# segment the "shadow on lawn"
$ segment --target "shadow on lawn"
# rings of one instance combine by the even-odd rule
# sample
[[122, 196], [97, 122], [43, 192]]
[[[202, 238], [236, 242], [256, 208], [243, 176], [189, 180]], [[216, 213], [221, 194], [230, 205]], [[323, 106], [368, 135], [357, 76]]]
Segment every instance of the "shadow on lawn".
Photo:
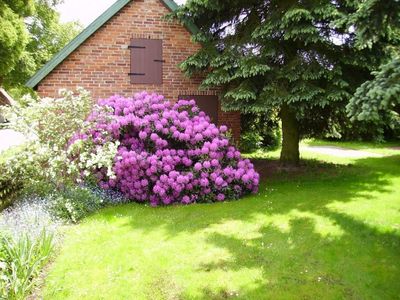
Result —
[[[227, 271], [238, 271], [244, 269], [258, 269], [262, 274], [263, 281], [255, 283], [251, 288], [244, 286], [238, 291], [230, 291], [223, 288], [219, 291], [204, 289], [198, 299], [224, 299], [236, 296], [246, 299], [263, 299], [262, 294], [271, 297], [276, 293], [282, 298], [298, 295], [299, 297], [344, 298], [396, 298], [400, 293], [398, 282], [400, 275], [400, 237], [399, 230], [375, 227], [342, 211], [338, 212], [328, 206], [334, 203], [347, 203], [351, 201], [382, 201], [371, 192], [389, 193], [395, 190], [390, 177], [400, 177], [400, 156], [358, 159], [352, 166], [332, 166], [332, 172], [317, 173], [282, 181], [274, 180], [263, 185], [259, 194], [239, 201], [207, 205], [200, 205], [185, 207], [165, 207], [157, 209], [136, 205], [134, 209], [128, 212], [130, 219], [128, 225], [145, 233], [161, 228], [165, 231], [166, 239], [172, 239], [182, 233], [193, 233], [206, 230], [205, 241], [209, 244], [228, 251], [231, 259], [198, 265], [198, 272]], [[214, 230], [220, 225], [229, 221], [259, 224], [253, 231], [252, 235], [244, 238], [235, 236], [236, 233]], [[328, 228], [327, 232], [318, 231], [319, 222], [323, 222]], [[289, 225], [283, 229], [277, 226], [282, 219]], [[102, 213], [107, 218], [107, 210]]]
[[385, 299], [395, 299], [400, 293], [398, 282], [400, 275], [399, 263], [400, 257], [400, 236], [390, 233], [383, 233], [341, 214], [328, 214], [346, 233], [339, 238], [327, 238], [315, 233], [313, 219], [305, 218], [291, 219], [289, 232], [282, 232], [273, 226], [262, 227], [259, 237], [246, 240], [246, 242], [233, 236], [217, 233], [211, 234], [206, 241], [216, 246], [228, 250], [231, 255], [231, 259], [212, 264], [201, 265], [198, 271], [203, 272], [211, 272], [219, 270], [230, 270], [238, 273], [242, 268], [261, 270], [263, 280], [250, 289], [246, 286], [241, 287], [238, 291], [231, 291], [221, 288], [218, 292], [207, 289], [202, 290], [203, 296], [195, 299], [227, 299], [226, 295], [237, 294], [240, 298], [249, 299], [292, 298], [295, 294], [297, 299], [310, 298], [322, 298], [326, 299], [337, 298], [366, 299], [370, 298]]
[[[255, 216], [262, 214], [269, 216], [276, 214], [285, 214], [295, 210], [317, 214], [329, 212], [327, 205], [336, 202], [346, 203], [356, 198], [375, 200], [374, 196], [370, 192], [388, 193], [394, 189], [387, 176], [400, 176], [400, 155], [387, 157], [358, 159], [353, 165], [338, 165], [323, 163], [322, 167], [325, 171], [321, 173], [313, 160], [312, 163], [312, 171], [302, 176], [290, 177], [280, 174], [273, 180], [265, 182], [260, 186], [260, 192], [256, 195], [250, 195], [238, 201], [210, 204], [201, 204], [189, 206], [162, 207], [156, 208], [134, 204], [136, 208], [127, 212], [131, 218], [130, 226], [145, 231], [151, 231], [156, 228], [163, 227], [168, 237], [173, 237], [180, 232], [195, 232], [228, 220], [238, 220], [243, 221], [252, 220]], [[108, 215], [107, 210], [102, 213], [106, 219], [112, 215], [112, 211]]]

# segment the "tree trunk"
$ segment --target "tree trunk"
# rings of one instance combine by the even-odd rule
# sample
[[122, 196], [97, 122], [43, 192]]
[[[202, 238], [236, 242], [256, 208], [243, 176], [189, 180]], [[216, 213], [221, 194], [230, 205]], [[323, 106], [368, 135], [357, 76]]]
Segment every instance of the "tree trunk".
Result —
[[281, 164], [286, 165], [298, 165], [300, 157], [299, 152], [299, 141], [300, 139], [298, 122], [295, 114], [288, 105], [285, 104], [281, 107], [280, 116], [282, 123], [282, 148], [281, 152], [280, 159]]

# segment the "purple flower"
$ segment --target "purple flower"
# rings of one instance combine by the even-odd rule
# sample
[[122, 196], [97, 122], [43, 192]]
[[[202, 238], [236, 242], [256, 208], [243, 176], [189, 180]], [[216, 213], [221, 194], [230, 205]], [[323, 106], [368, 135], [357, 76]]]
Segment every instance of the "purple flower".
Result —
[[[101, 150], [106, 143], [118, 140], [120, 144], [118, 152], [112, 162], [116, 177], [109, 178], [105, 169], [94, 170], [93, 174], [100, 186], [106, 189], [111, 188], [121, 191], [126, 197], [139, 202], [147, 201], [153, 206], [177, 203], [187, 204], [196, 202], [224, 201], [226, 196], [221, 190], [235, 192], [237, 196], [251, 192], [257, 192], [260, 177], [248, 159], [242, 159], [239, 151], [229, 144], [229, 140], [225, 134], [228, 129], [225, 125], [218, 127], [210, 122], [210, 118], [197, 107], [194, 100], [181, 100], [172, 105], [160, 95], [141, 92], [130, 98], [115, 96], [98, 101], [100, 109], [94, 110], [87, 120], [92, 125], [76, 133], [67, 145], [69, 146], [78, 141], [94, 143], [93, 154]], [[102, 111], [104, 105], [113, 108]], [[78, 170], [83, 174], [84, 169]]]
[[215, 179], [215, 183], [219, 186], [221, 186], [224, 182], [223, 178], [222, 177], [218, 177]]
[[186, 195], [182, 197], [182, 201], [180, 201], [184, 204], [189, 204], [191, 201], [190, 197]]
[[200, 185], [204, 187], [205, 187], [209, 185], [209, 183], [208, 179], [204, 178], [200, 180]]
[[225, 195], [221, 193], [220, 192], [217, 196], [217, 200], [220, 201], [224, 201], [225, 199]]
[[211, 164], [213, 167], [217, 167], [219, 165], [219, 161], [217, 159], [213, 159], [211, 162]]
[[203, 161], [203, 167], [207, 169], [211, 167], [211, 163], [209, 161], [205, 161], [204, 163]]
[[156, 133], [152, 133], [150, 137], [150, 138], [153, 142], [157, 140], [158, 139], [158, 135]]
[[202, 164], [198, 162], [198, 164], [197, 162], [194, 166], [194, 170], [196, 171], [200, 171], [202, 168]]

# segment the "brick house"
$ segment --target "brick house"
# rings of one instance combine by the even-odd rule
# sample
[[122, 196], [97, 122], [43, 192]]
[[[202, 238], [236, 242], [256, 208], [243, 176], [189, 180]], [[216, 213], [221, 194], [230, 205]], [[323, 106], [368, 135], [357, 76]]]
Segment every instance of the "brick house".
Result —
[[108, 97], [115, 94], [129, 96], [137, 92], [144, 90], [163, 94], [168, 100], [175, 101], [180, 98], [195, 99], [200, 108], [208, 113], [215, 123], [228, 125], [238, 142], [240, 134], [240, 112], [223, 112], [220, 105], [217, 90], [199, 91], [199, 87], [202, 78], [186, 78], [179, 68], [178, 64], [197, 51], [201, 46], [192, 42], [190, 36], [196, 32], [196, 26], [192, 24], [181, 25], [180, 23], [165, 20], [164, 16], [178, 7], [176, 3], [171, 0], [118, 0], [106, 11], [69, 43], [27, 82], [27, 86], [34, 88], [41, 97], [55, 97], [61, 87], [73, 90], [81, 86], [91, 91], [94, 99]]

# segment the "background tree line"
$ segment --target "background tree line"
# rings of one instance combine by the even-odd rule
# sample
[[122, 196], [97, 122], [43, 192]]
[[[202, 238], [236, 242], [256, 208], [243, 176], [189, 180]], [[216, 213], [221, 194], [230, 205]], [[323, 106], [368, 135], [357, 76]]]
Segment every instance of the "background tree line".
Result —
[[56, 53], [61, 49], [82, 30], [82, 26], [76, 22], [61, 23], [59, 13], [54, 9], [57, 5], [63, 2], [63, 0], [0, 0], [0, 85], [8, 89], [14, 97], [19, 98], [22, 94], [31, 91], [24, 86], [25, 82]]

